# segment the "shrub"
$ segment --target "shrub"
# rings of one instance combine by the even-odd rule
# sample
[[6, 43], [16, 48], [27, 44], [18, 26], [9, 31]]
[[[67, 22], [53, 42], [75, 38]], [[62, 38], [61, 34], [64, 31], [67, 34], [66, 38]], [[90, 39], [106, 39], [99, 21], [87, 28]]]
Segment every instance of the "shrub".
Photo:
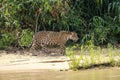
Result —
[[16, 35], [12, 33], [5, 33], [3, 34], [2, 35], [0, 41], [0, 49], [6, 48], [12, 45], [12, 42], [13, 44], [16, 39]]
[[20, 40], [19, 38], [19, 42], [18, 40], [20, 46], [22, 47], [27, 46], [29, 47], [32, 42], [33, 32], [30, 31], [26, 29], [24, 30], [22, 30], [22, 36]]

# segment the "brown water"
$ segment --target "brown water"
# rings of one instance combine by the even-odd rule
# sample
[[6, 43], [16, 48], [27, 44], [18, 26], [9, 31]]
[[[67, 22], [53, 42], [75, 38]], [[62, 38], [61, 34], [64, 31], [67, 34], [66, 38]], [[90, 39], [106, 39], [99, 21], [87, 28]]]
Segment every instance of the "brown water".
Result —
[[39, 70], [23, 71], [14, 71], [4, 72], [0, 72], [0, 80], [120, 80], [120, 70], [119, 68], [115, 69], [117, 68], [113, 69], [114, 68], [110, 69], [99, 69], [101, 70], [97, 69], [87, 70], [71, 71], [61, 71], [45, 70]]

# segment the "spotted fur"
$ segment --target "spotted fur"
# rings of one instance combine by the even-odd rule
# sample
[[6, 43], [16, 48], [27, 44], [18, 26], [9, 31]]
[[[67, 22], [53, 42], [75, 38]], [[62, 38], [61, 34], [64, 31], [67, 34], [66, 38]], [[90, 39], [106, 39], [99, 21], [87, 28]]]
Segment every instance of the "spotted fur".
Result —
[[65, 46], [66, 42], [70, 39], [74, 41], [77, 41], [78, 39], [77, 33], [73, 32], [65, 31], [56, 32], [52, 31], [41, 31], [39, 32], [38, 32], [34, 35], [32, 43], [31, 50], [34, 50], [41, 49], [45, 51], [47, 51], [47, 48], [45, 47], [50, 46], [54, 46], [55, 45], [60, 46], [60, 50], [61, 52], [59, 53], [64, 54], [65, 54]]

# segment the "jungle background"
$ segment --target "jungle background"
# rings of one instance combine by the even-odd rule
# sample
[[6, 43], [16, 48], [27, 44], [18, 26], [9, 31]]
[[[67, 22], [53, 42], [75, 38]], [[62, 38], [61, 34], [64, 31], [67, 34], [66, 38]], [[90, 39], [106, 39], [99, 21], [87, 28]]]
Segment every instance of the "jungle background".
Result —
[[120, 0], [0, 0], [0, 49], [5, 49], [9, 47], [18, 47], [29, 46], [32, 40], [32, 37], [36, 32], [45, 30], [56, 31], [66, 30], [67, 31], [74, 31], [78, 33], [79, 39], [78, 44], [83, 45], [92, 38], [94, 42], [94, 44], [99, 46], [103, 45], [107, 45], [109, 43], [113, 45], [118, 45], [120, 42]]

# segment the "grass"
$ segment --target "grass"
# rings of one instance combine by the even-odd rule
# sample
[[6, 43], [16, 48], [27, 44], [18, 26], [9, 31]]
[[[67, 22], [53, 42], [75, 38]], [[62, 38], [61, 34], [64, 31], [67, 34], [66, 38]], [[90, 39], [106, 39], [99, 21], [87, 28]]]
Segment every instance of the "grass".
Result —
[[70, 48], [67, 48], [66, 51], [67, 56], [70, 57], [71, 61], [69, 64], [71, 70], [72, 69], [74, 70], [85, 69], [97, 67], [112, 67], [116, 66], [119, 67], [120, 65], [120, 50], [116, 48], [111, 45], [107, 45], [109, 46], [106, 48], [97, 47], [93, 45], [91, 41], [90, 41], [88, 45], [82, 46], [81, 45], [80, 49], [75, 50], [76, 47], [80, 47], [78, 46], [74, 46]]

